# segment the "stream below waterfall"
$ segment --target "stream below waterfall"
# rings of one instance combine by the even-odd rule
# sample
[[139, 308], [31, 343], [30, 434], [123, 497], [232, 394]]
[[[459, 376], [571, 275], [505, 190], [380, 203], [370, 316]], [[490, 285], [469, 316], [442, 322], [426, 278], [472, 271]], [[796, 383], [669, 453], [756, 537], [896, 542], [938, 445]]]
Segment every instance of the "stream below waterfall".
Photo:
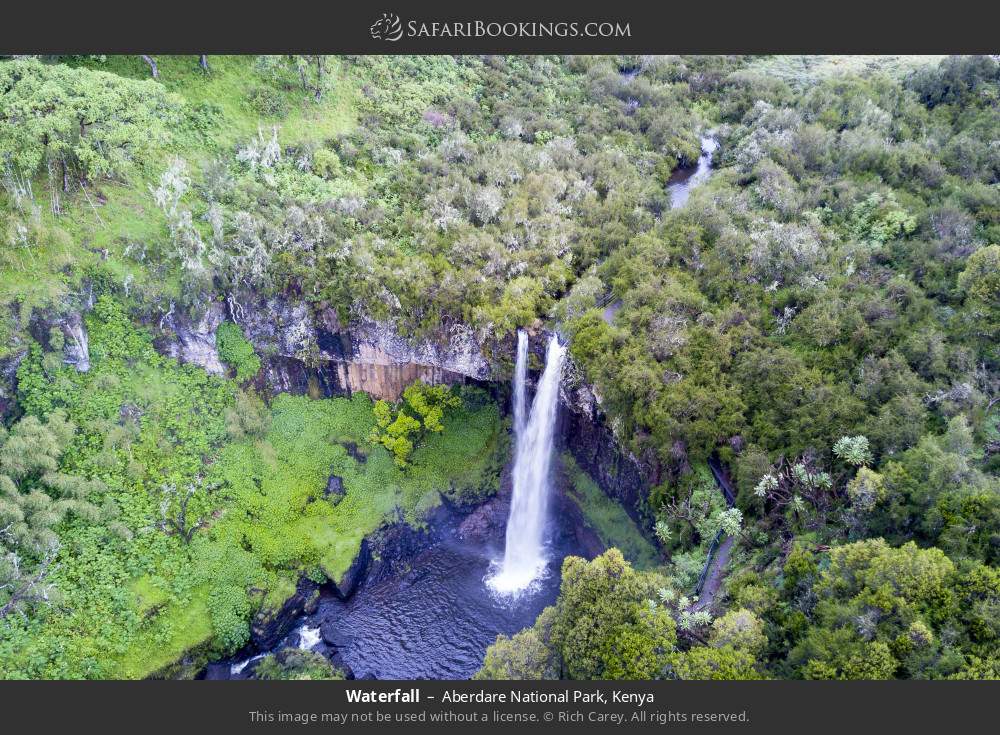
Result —
[[685, 205], [693, 189], [704, 182], [710, 177], [713, 157], [718, 147], [718, 141], [711, 135], [706, 135], [701, 138], [701, 153], [695, 166], [676, 169], [667, 182], [667, 186], [671, 199], [671, 209], [677, 209]]

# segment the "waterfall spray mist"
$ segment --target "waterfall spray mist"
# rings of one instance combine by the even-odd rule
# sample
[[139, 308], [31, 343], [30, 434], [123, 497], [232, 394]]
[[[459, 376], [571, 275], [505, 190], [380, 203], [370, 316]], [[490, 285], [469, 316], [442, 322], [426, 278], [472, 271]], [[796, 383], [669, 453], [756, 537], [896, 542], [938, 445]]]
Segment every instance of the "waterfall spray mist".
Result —
[[519, 394], [523, 403], [526, 377], [527, 339], [525, 335], [523, 354], [521, 338], [519, 333], [517, 364], [515, 368], [515, 429], [516, 435], [512, 503], [506, 531], [505, 555], [498, 571], [487, 583], [501, 594], [515, 594], [524, 590], [544, 572], [546, 564], [543, 542], [549, 491], [549, 480], [558, 404], [559, 385], [566, 349], [554, 334], [550, 339], [547, 350], [546, 363], [531, 409], [522, 430], [518, 431], [517, 401]]

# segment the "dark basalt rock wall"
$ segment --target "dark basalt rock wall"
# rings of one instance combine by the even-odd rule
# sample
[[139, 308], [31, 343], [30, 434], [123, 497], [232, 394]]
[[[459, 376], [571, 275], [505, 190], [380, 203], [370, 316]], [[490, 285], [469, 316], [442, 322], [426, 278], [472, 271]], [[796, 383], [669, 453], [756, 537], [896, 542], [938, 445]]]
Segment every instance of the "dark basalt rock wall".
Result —
[[583, 470], [596, 482], [606, 495], [618, 501], [643, 532], [652, 540], [652, 518], [647, 501], [650, 488], [658, 482], [658, 470], [646, 464], [621, 445], [601, 405], [600, 398], [595, 388], [586, 382], [572, 359], [568, 358], [563, 373], [561, 388], [562, 407], [558, 434], [560, 451], [568, 451]]
[[341, 578], [333, 583], [336, 594], [342, 599], [348, 599], [365, 579], [372, 559], [371, 542], [367, 538], [362, 540], [358, 553], [351, 565]]
[[264, 303], [247, 304], [232, 315], [265, 360], [260, 387], [276, 392], [296, 388], [312, 395], [346, 395], [361, 390], [377, 398], [397, 400], [405, 387], [417, 380], [433, 384], [454, 384], [469, 381], [486, 381], [495, 378], [493, 366], [482, 353], [486, 336], [460, 323], [443, 326], [430, 336], [419, 340], [410, 340], [399, 334], [390, 324], [366, 319], [358, 319], [342, 324], [332, 309], [311, 310], [303, 304], [276, 297]]
[[563, 492], [559, 492], [554, 498], [552, 512], [567, 520], [562, 533], [567, 537], [564, 541], [565, 545], [579, 550], [579, 554], [590, 560], [604, 552], [606, 547], [594, 529], [590, 527], [579, 505]]
[[302, 614], [312, 612], [319, 597], [319, 585], [303, 577], [298, 583], [296, 591], [278, 610], [266, 615], [258, 615], [251, 623], [251, 642], [257, 648], [263, 650], [272, 648], [285, 636], [290, 632], [296, 621]]
[[0, 360], [0, 419], [6, 419], [14, 413], [16, 404], [17, 380], [17, 371], [28, 351], [20, 350], [7, 358]]
[[651, 532], [651, 521], [647, 501], [652, 473], [627, 451], [621, 448], [610, 429], [601, 417], [596, 418], [567, 410], [562, 418], [561, 436], [565, 449], [570, 452], [579, 466], [590, 475], [606, 495], [618, 501], [642, 531]]

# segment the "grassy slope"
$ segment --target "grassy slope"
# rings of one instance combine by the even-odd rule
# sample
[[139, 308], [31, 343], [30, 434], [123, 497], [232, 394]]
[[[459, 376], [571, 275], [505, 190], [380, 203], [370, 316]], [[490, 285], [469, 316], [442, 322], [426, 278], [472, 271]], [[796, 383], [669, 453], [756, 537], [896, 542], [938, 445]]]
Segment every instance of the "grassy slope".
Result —
[[659, 556], [655, 547], [642, 534], [620, 504], [609, 498], [586, 472], [580, 468], [570, 454], [566, 453], [562, 457], [563, 467], [570, 480], [570, 496], [577, 504], [583, 513], [588, 523], [594, 530], [605, 546], [619, 548], [624, 556], [638, 569], [651, 569], [659, 564]]
[[[0, 264], [0, 306], [15, 303], [25, 312], [53, 303], [75, 290], [88, 266], [102, 260], [120, 283], [130, 276], [136, 284], [147, 284], [152, 290], [175, 296], [180, 289], [176, 274], [160, 271], [152, 272], [125, 251], [138, 252], [164, 238], [165, 228], [163, 217], [154, 204], [149, 187], [155, 185], [170, 156], [184, 157], [194, 175], [213, 159], [232, 150], [238, 142], [256, 134], [261, 127], [277, 126], [280, 143], [285, 146], [324, 141], [351, 130], [356, 122], [357, 82], [334, 60], [329, 70], [335, 84], [319, 104], [299, 89], [283, 91], [290, 110], [283, 120], [264, 118], [246, 104], [247, 92], [258, 80], [252, 68], [254, 56], [210, 56], [211, 74], [201, 72], [195, 56], [159, 56], [160, 83], [190, 106], [211, 105], [219, 114], [206, 134], [177, 130], [172, 148], [162, 151], [159, 162], [126, 183], [99, 181], [69, 195], [60, 195], [61, 216], [52, 213], [52, 196], [45, 180], [32, 182], [41, 226], [52, 236], [40, 238], [33, 253], [20, 253], [5, 267]], [[103, 62], [87, 60], [86, 65], [134, 78], [149, 79], [149, 69], [138, 56], [110, 56]], [[11, 205], [0, 190], [0, 216]]]
[[[160, 75], [159, 81], [166, 89], [179, 95], [192, 105], [210, 103], [222, 109], [226, 125], [215, 138], [221, 147], [231, 146], [239, 140], [255, 133], [262, 122], [261, 116], [245, 104], [247, 93], [255, 79], [252, 67], [255, 56], [209, 56], [210, 73], [206, 74], [197, 66], [197, 56], [161, 56], [157, 58]], [[279, 140], [284, 145], [294, 145], [310, 140], [321, 140], [335, 136], [353, 126], [355, 89], [351, 80], [342, 79], [343, 69], [331, 59], [330, 74], [337, 81], [319, 105], [312, 101], [312, 97], [298, 90], [288, 90], [290, 111], [286, 119], [280, 121]], [[150, 76], [149, 68], [137, 55], [109, 56], [104, 62], [87, 62], [91, 66], [123, 76], [144, 79]]]

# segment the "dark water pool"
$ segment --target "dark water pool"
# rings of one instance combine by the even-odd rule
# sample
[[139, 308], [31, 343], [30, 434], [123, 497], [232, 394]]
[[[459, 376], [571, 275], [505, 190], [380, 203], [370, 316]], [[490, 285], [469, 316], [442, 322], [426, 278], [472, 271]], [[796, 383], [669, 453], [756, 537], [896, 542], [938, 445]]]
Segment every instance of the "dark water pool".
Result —
[[413, 559], [410, 572], [362, 589], [346, 603], [326, 594], [312, 618], [337, 645], [341, 659], [360, 677], [413, 679], [417, 678], [468, 679], [480, 667], [486, 649], [500, 633], [511, 634], [531, 625], [544, 607], [555, 602], [559, 585], [559, 567], [564, 553], [552, 547], [547, 574], [530, 590], [515, 600], [494, 598], [484, 581], [491, 570], [492, 559], [500, 556], [500, 549], [479, 547], [446, 540]]
[[[503, 556], [502, 538], [484, 545], [461, 541], [452, 535], [410, 558], [407, 571], [377, 582], [364, 584], [347, 602], [324, 590], [315, 613], [301, 617], [294, 629], [274, 650], [289, 646], [306, 647], [347, 664], [358, 678], [397, 679], [465, 679], [480, 669], [486, 648], [502, 633], [510, 635], [531, 625], [540, 612], [557, 599], [562, 559], [569, 554], [580, 554], [573, 535], [560, 528], [557, 521], [549, 521], [547, 548], [549, 561], [545, 575], [517, 599], [496, 598], [485, 583], [495, 560]], [[253, 659], [232, 660], [232, 676], [241, 678], [250, 673]]]

